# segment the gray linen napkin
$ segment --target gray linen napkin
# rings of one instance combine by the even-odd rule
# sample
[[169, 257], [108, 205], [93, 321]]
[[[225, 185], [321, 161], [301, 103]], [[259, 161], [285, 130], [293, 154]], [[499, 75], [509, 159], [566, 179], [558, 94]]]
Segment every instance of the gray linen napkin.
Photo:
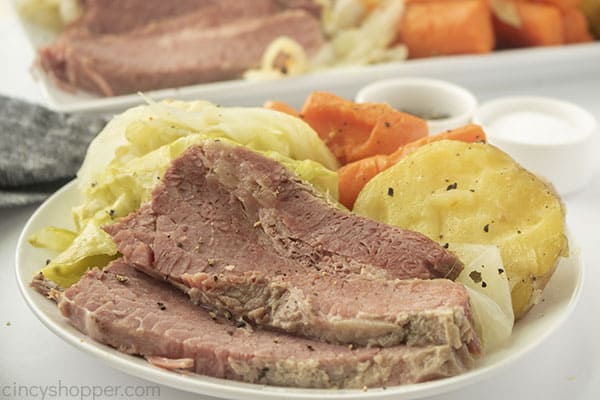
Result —
[[42, 201], [75, 175], [84, 158], [87, 147], [92, 139], [97, 135], [107, 122], [106, 117], [57, 113], [40, 106], [16, 99], [0, 96], [0, 207], [6, 207], [30, 204]]

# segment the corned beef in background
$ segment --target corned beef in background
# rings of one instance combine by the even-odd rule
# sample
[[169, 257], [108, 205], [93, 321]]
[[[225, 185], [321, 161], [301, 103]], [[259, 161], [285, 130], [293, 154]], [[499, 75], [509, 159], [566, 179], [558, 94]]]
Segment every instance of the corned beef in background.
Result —
[[267, 46], [276, 38], [286, 36], [295, 40], [310, 54], [315, 53], [324, 42], [318, 17], [319, 9], [311, 0], [261, 0], [245, 1], [187, 0], [174, 2], [136, 0], [112, 1], [87, 0], [84, 4], [84, 13], [51, 45], [39, 50], [39, 65], [61, 88], [71, 90], [81, 89], [108, 96], [222, 80], [239, 78], [243, 72], [258, 65]]

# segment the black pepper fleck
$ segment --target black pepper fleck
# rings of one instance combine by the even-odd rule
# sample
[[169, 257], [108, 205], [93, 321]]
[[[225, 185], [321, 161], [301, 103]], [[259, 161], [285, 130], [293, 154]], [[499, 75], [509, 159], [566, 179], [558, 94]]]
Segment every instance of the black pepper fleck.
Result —
[[237, 320], [235, 325], [236, 325], [237, 328], [242, 328], [246, 326], [246, 322], [243, 320]]
[[498, 268], [498, 274], [500, 274], [504, 273], [504, 269], [500, 268]]
[[51, 260], [50, 259], [46, 259], [45, 264], [45, 265], [49, 265], [51, 262]]
[[310, 351], [314, 351], [315, 350], [311, 345], [307, 345], [307, 349]]
[[385, 126], [388, 128], [390, 128], [391, 124], [389, 123], [391, 122], [385, 121]]
[[449, 247], [449, 243], [444, 243], [442, 247], [446, 249], [450, 248]]
[[161, 302], [157, 302], [157, 304], [160, 310], [164, 311], [165, 309], [166, 311], [166, 307], [165, 304]]
[[266, 374], [269, 370], [269, 368], [268, 367], [264, 367], [259, 371], [258, 378], [259, 379], [260, 379], [264, 378]]
[[481, 288], [486, 288], [487, 286], [487, 284], [484, 280], [481, 285], [483, 287]]
[[181, 242], [177, 242], [176, 245], [178, 248], [183, 248], [183, 244]]
[[447, 186], [446, 190], [448, 191], [457, 189], [457, 182], [455, 182]]
[[472, 271], [469, 275], [469, 276], [472, 280], [474, 283], [478, 283], [482, 281], [481, 273], [477, 271]]
[[392, 187], [388, 187], [388, 191], [387, 192], [388, 196], [393, 197], [394, 195], [394, 189]]
[[483, 228], [484, 232], [487, 232], [485, 233], [489, 232], [489, 224], [486, 224]]

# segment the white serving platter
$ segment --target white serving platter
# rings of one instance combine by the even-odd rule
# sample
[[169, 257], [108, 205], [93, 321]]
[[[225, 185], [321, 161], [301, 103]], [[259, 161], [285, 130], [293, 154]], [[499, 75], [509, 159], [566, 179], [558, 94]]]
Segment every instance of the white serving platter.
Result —
[[[541, 81], [570, 74], [575, 69], [580, 73], [594, 73], [600, 64], [600, 42], [585, 44], [543, 48], [533, 48], [499, 51], [490, 54], [440, 57], [374, 65], [337, 68], [313, 73], [302, 76], [273, 81], [255, 81], [237, 80], [218, 82], [148, 92], [144, 94], [155, 100], [174, 98], [185, 100], [203, 99], [227, 106], [241, 106], [260, 105], [268, 100], [275, 99], [285, 101], [295, 106], [301, 105], [304, 98], [313, 90], [329, 91], [351, 99], [361, 87], [376, 80], [406, 76], [419, 76], [445, 79], [468, 87], [473, 90], [483, 86], [487, 87], [509, 79], [513, 81], [518, 78]], [[91, 112], [100, 113], [117, 112], [144, 102], [143, 98], [137, 94], [108, 97], [103, 97], [83, 92], [68, 93], [56, 87], [47, 76], [33, 66], [32, 72], [45, 98], [48, 107], [59, 112]], [[52, 41], [53, 35], [22, 20], [21, 26], [31, 46], [34, 50]]]

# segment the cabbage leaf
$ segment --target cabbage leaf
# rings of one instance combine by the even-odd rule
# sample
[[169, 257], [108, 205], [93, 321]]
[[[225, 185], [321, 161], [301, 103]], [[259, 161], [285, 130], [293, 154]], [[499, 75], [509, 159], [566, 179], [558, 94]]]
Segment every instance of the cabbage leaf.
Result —
[[66, 288], [78, 281], [83, 273], [93, 267], [102, 267], [119, 256], [116, 244], [101, 228], [129, 214], [151, 199], [152, 192], [173, 160], [190, 147], [213, 139], [227, 140], [250, 148], [278, 161], [311, 185], [329, 201], [337, 200], [337, 160], [313, 130], [300, 119], [275, 111], [259, 108], [226, 108], [202, 101], [190, 102], [170, 101], [135, 107], [113, 118], [90, 145], [83, 164], [78, 174], [78, 187], [84, 200], [73, 208], [74, 232], [52, 227], [48, 227], [29, 238], [31, 245], [61, 251], [41, 272], [49, 279]]

